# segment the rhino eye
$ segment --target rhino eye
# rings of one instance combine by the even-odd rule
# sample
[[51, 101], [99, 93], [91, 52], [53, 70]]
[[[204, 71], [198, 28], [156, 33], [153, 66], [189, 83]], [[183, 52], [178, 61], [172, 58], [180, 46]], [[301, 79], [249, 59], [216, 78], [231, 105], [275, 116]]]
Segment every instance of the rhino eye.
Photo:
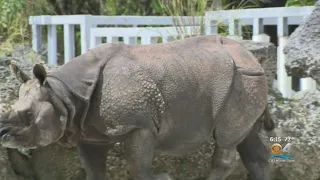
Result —
[[31, 120], [33, 119], [33, 114], [29, 111], [28, 110], [27, 114], [26, 114], [28, 119]]

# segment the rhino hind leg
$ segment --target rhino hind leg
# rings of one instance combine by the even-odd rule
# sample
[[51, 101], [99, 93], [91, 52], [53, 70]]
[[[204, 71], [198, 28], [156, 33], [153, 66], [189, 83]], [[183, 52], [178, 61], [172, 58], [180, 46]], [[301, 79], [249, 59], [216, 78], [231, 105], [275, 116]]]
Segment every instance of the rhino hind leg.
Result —
[[269, 180], [270, 178], [270, 169], [268, 159], [270, 154], [266, 147], [258, 135], [258, 132], [254, 129], [252, 129], [248, 136], [237, 146], [237, 149], [243, 163], [249, 172], [253, 180]]
[[[265, 171], [261, 174], [266, 174], [267, 178], [267, 170], [264, 164], [269, 162], [264, 155], [265, 152], [263, 144], [261, 144], [261, 140], [256, 138], [257, 134], [257, 129], [255, 125], [260, 125], [261, 121], [258, 121], [266, 108], [267, 102], [267, 83], [265, 76], [252, 76], [244, 75], [238, 72], [237, 72], [235, 76], [234, 84], [230, 92], [228, 99], [216, 118], [216, 126], [213, 134], [217, 148], [214, 150], [222, 152], [214, 152], [213, 161], [217, 162], [217, 165], [213, 165], [210, 176], [208, 180], [223, 180], [232, 172], [230, 172], [233, 168], [232, 160], [236, 162], [234, 158], [236, 150], [241, 151], [244, 163], [254, 178], [254, 180], [269, 180], [264, 178], [259, 174], [258, 170]], [[259, 164], [261, 160], [261, 167], [255, 170], [254, 164]], [[244, 152], [251, 147], [250, 151]], [[218, 175], [214, 175], [215, 172]]]
[[154, 175], [152, 172], [152, 165], [155, 143], [156, 145], [156, 139], [154, 133], [147, 129], [136, 129], [130, 133], [124, 143], [125, 153], [128, 169], [131, 176], [134, 180], [174, 180], [169, 175], [164, 173], [162, 174]]
[[84, 142], [80, 142], [77, 144], [77, 148], [79, 155], [80, 159], [84, 167], [86, 174], [86, 180], [106, 180], [106, 166], [107, 154], [111, 147], [110, 145], [101, 145], [89, 144]]
[[233, 171], [236, 165], [236, 149], [235, 147], [229, 148], [222, 148], [220, 147], [216, 144], [212, 158], [212, 168], [208, 177], [207, 180], [223, 180], [227, 178]]

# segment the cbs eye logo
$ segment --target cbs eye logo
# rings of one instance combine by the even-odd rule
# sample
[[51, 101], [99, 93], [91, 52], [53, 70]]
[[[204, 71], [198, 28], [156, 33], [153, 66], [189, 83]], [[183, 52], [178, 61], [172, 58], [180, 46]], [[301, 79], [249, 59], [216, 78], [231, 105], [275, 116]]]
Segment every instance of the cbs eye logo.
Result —
[[281, 154], [282, 150], [282, 146], [280, 144], [276, 143], [271, 146], [271, 150], [272, 154], [277, 155]]

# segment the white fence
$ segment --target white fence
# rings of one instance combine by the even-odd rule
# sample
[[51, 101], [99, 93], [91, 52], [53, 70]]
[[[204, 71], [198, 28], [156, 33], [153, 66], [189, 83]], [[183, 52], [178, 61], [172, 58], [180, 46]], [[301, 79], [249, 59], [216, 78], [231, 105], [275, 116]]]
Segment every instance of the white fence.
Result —
[[[164, 43], [173, 40], [177, 36], [181, 36], [181, 32], [178, 32], [176, 27], [155, 27], [151, 28], [145, 27], [142, 28], [136, 27], [132, 28], [91, 28], [90, 39], [90, 48], [94, 47], [102, 42], [102, 38], [106, 37], [106, 42], [110, 43], [111, 42], [115, 42], [119, 40], [119, 36], [122, 35], [124, 44], [137, 44], [137, 37], [141, 37], [141, 45], [151, 44], [158, 43], [159, 39]], [[200, 27], [185, 26], [187, 27], [183, 27], [182, 33], [187, 34], [185, 35], [191, 34], [195, 31], [200, 32]]]
[[[75, 25], [80, 25], [81, 41], [81, 53], [85, 53], [89, 47], [91, 48], [103, 42], [103, 38], [106, 38], [106, 42], [112, 42], [119, 41], [119, 37], [123, 38], [124, 43], [129, 44], [136, 44], [139, 36], [141, 39], [141, 44], [159, 43], [159, 37], [163, 43], [174, 39], [173, 36], [193, 34], [200, 30], [201, 19], [203, 18], [205, 23], [205, 33], [208, 35], [218, 33], [217, 25], [222, 24], [228, 26], [229, 37], [236, 39], [242, 39], [242, 26], [247, 25], [252, 25], [253, 29], [252, 41], [270, 41], [270, 38], [264, 34], [264, 25], [277, 25], [278, 39], [277, 78], [276, 84], [283, 96], [290, 97], [294, 92], [291, 86], [292, 82], [291, 77], [287, 76], [284, 66], [285, 57], [282, 51], [287, 41], [288, 35], [288, 25], [299, 25], [303, 19], [311, 13], [314, 7], [310, 6], [308, 7], [272, 8], [220, 11], [206, 12], [205, 17], [180, 17], [176, 19], [172, 17], [140, 16], [100, 16], [82, 15], [60, 16], [30, 16], [30, 22], [33, 32], [33, 49], [37, 52], [39, 51], [41, 44], [43, 26], [47, 26], [48, 30], [48, 63], [53, 64], [57, 64], [57, 25], [63, 25], [64, 35], [64, 57], [66, 62], [75, 57], [75, 34], [74, 29]], [[315, 81], [310, 78], [304, 78], [300, 80], [300, 90], [311, 89], [315, 89], [317, 85]], [[127, 27], [97, 27], [100, 25], [126, 25]], [[175, 23], [180, 24], [187, 25], [182, 28], [183, 32], [179, 31], [180, 27], [173, 27]], [[167, 27], [138, 27], [141, 26], [156, 26], [154, 25], [169, 26]]]

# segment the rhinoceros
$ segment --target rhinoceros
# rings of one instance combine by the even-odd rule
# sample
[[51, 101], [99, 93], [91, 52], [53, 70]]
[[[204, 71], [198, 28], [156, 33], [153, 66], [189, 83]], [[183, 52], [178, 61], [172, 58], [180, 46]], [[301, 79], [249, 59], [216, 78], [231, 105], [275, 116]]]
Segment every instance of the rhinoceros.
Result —
[[11, 148], [35, 148], [57, 142], [66, 146], [76, 147], [85, 170], [87, 180], [106, 180], [106, 160], [108, 151], [116, 143], [123, 142], [129, 173], [134, 180], [168, 180], [173, 178], [168, 173], [152, 174], [152, 162], [155, 150], [175, 156], [195, 150], [212, 136], [215, 140], [215, 148], [212, 154], [212, 167], [207, 180], [225, 180], [236, 165], [236, 151], [240, 154], [242, 161], [254, 180], [269, 180], [269, 152], [257, 134], [263, 129], [269, 132], [275, 127], [268, 110], [267, 99], [268, 86], [264, 70], [252, 54], [236, 41], [218, 35], [194, 37], [162, 44], [142, 45], [127, 45], [123, 43], [104, 43], [73, 59], [56, 70], [48, 73], [40, 63], [33, 66], [33, 78], [29, 76], [13, 63], [11, 67], [21, 85], [19, 91], [19, 98], [0, 119], [0, 136], [2, 145]]

